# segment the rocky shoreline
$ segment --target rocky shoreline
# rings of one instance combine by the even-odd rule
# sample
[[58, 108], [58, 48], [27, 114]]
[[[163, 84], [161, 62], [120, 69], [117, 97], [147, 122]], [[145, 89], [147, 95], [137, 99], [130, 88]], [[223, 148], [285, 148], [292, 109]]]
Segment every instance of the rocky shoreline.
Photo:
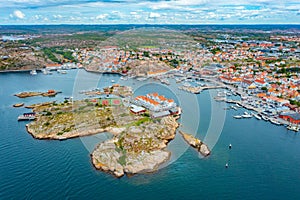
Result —
[[72, 138], [94, 135], [99, 133], [108, 132], [113, 133], [113, 139], [106, 140], [98, 145], [91, 154], [91, 159], [93, 164], [96, 169], [102, 170], [113, 174], [117, 177], [142, 173], [149, 173], [158, 170], [160, 165], [169, 160], [171, 153], [166, 148], [168, 143], [175, 138], [176, 130], [179, 125], [176, 120], [181, 116], [171, 116], [155, 119], [141, 115], [133, 115], [125, 106], [111, 107], [101, 107], [86, 100], [81, 101], [77, 101], [72, 104], [67, 102], [61, 103], [49, 102], [30, 106], [37, 115], [36, 120], [26, 125], [27, 132], [35, 139], [52, 140], [64, 140]]
[[[63, 140], [92, 135], [104, 132], [109, 132], [113, 134], [114, 138], [103, 142], [97, 145], [91, 155], [91, 159], [94, 167], [99, 170], [105, 171], [110, 173], [117, 177], [121, 177], [125, 175], [132, 175], [142, 173], [150, 173], [158, 170], [159, 166], [168, 161], [172, 153], [166, 150], [167, 145], [175, 136], [178, 124], [175, 117], [170, 116], [162, 118], [159, 125], [150, 122], [142, 127], [119, 128], [113, 127], [91, 129], [79, 131], [79, 130], [69, 132], [62, 135], [58, 135], [54, 132], [49, 134], [38, 133], [27, 124], [26, 128], [29, 134], [31, 134], [33, 138], [37, 139], [54, 140]], [[123, 143], [121, 148], [120, 140]], [[143, 144], [139, 142], [143, 140]], [[133, 141], [132, 137], [135, 137]]]
[[54, 91], [52, 92], [23, 92], [13, 95], [18, 97], [20, 98], [24, 98], [38, 96], [50, 97], [55, 96], [59, 93], [61, 92]]
[[[111, 173], [117, 177], [123, 177], [125, 174], [130, 175], [144, 173], [150, 173], [158, 170], [159, 166], [169, 160], [171, 153], [165, 149], [170, 140], [174, 139], [178, 125], [175, 118], [170, 116], [161, 119], [164, 126], [165, 133], [160, 132], [158, 129], [149, 130], [156, 125], [150, 123], [145, 126], [143, 132], [139, 132], [139, 134], [134, 136], [132, 132], [135, 129], [127, 129], [125, 133], [117, 135], [112, 139], [100, 143], [94, 150], [91, 155], [92, 163], [96, 169]], [[152, 137], [145, 138], [150, 135]]]
[[211, 154], [210, 150], [207, 145], [202, 142], [202, 141], [197, 138], [196, 138], [190, 134], [185, 133], [181, 131], [179, 131], [182, 136], [187, 143], [194, 148], [205, 157]]
[[33, 136], [32, 137], [36, 139], [55, 140], [63, 140], [80, 137], [95, 135], [96, 134], [105, 132], [109, 132], [113, 134], [117, 134], [113, 130], [117, 129], [115, 128], [110, 128], [112, 127], [105, 128], [91, 129], [79, 131], [76, 130], [71, 132], [66, 133], [63, 135], [58, 135], [55, 133], [44, 135], [46, 134], [40, 134], [36, 133], [33, 129], [30, 128], [28, 124], [26, 124], [26, 129], [29, 134]]

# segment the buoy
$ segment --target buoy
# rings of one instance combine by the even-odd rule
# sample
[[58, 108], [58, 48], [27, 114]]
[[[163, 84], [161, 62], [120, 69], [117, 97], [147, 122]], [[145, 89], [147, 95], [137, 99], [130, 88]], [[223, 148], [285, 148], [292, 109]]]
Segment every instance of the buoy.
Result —
[[232, 147], [231, 143], [230, 145], [229, 143], [229, 149], [233, 148]]
[[225, 166], [225, 168], [228, 168], [228, 163], [226, 163]]

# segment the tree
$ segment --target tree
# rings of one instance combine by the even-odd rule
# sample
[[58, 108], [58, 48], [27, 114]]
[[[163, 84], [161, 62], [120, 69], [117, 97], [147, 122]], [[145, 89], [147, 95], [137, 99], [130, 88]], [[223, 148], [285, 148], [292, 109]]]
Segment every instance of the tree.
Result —
[[263, 86], [265, 87], [261, 87], [261, 90], [266, 91], [268, 90], [267, 87]]

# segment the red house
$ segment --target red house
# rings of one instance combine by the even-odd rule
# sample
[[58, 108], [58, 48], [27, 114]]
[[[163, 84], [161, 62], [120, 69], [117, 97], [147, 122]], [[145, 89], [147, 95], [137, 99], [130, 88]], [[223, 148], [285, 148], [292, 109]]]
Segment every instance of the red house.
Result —
[[300, 124], [300, 113], [282, 113], [278, 116], [281, 118], [294, 124]]

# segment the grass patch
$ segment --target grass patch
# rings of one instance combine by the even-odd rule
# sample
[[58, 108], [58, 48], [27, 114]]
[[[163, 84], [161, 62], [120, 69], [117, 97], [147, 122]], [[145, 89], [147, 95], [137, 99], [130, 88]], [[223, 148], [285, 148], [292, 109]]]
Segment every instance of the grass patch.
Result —
[[137, 121], [131, 123], [127, 125], [127, 127], [134, 126], [140, 126], [142, 124], [146, 122], [151, 121], [151, 118], [147, 117], [140, 119]]
[[126, 153], [127, 152], [123, 151], [123, 154], [120, 158], [119, 156], [118, 163], [121, 164], [123, 166], [127, 165], [126, 164]]

